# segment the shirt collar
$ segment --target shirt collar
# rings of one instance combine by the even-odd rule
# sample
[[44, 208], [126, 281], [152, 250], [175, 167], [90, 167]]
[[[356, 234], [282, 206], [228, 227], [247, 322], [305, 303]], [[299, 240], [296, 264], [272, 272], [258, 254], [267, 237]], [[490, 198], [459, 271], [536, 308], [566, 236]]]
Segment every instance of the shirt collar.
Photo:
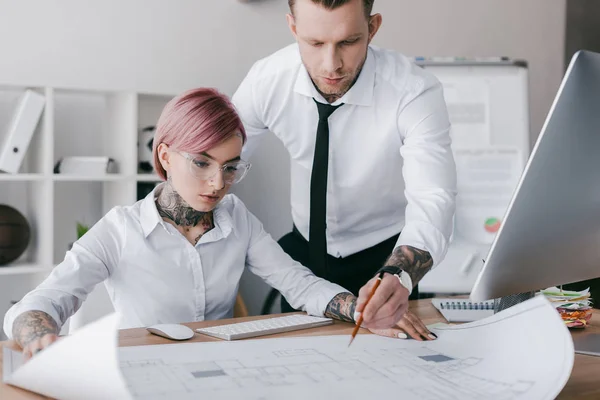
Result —
[[165, 221], [161, 218], [158, 212], [155, 202], [156, 197], [160, 190], [165, 183], [159, 185], [150, 193], [145, 197], [141, 204], [140, 211], [140, 221], [143, 232], [145, 237], [148, 237], [158, 224], [160, 224], [166, 229]]
[[[165, 183], [158, 185], [158, 186], [142, 200], [140, 211], [140, 222], [145, 237], [149, 236], [159, 224], [168, 231], [166, 223], [159, 214], [155, 201]], [[216, 229], [210, 232], [219, 230], [223, 238], [227, 238], [233, 229], [233, 219], [228, 210], [224, 207], [224, 203], [230, 201], [226, 196], [215, 208], [213, 211], [213, 217]]]
[[[364, 106], [370, 106], [373, 101], [376, 68], [374, 56], [369, 46], [367, 53], [367, 57], [357, 80], [347, 93], [331, 105], [337, 105], [343, 103]], [[302, 95], [314, 98], [318, 101], [327, 104], [327, 102], [315, 87], [303, 63], [301, 63], [294, 87], [295, 92]]]

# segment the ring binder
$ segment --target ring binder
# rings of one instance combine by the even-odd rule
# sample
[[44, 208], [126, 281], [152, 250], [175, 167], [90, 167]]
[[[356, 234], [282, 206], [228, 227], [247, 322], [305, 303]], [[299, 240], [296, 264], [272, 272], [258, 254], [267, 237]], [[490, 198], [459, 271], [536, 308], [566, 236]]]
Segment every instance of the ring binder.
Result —
[[472, 302], [468, 299], [432, 298], [432, 303], [442, 314], [448, 322], [470, 322], [485, 318], [494, 314], [494, 302], [493, 300], [482, 302]]
[[464, 310], [494, 310], [494, 304], [489, 302], [482, 302], [476, 303], [478, 302], [451, 301], [441, 302], [440, 305], [441, 309]]
[[3, 144], [0, 145], [0, 171], [14, 174], [18, 173], [24, 157], [42, 114], [45, 103], [45, 97], [42, 95], [32, 90], [26, 90], [22, 95], [19, 100], [5, 135]]

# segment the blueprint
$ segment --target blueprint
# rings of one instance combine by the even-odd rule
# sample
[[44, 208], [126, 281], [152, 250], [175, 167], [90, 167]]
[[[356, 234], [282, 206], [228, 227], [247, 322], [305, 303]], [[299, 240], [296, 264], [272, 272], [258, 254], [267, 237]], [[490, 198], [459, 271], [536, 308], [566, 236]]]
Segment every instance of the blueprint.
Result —
[[78, 400], [83, 398], [87, 400], [127, 400], [131, 398], [118, 367], [117, 350], [117, 329], [119, 322], [119, 316], [113, 313], [80, 329], [70, 336], [62, 338], [34, 356], [31, 360], [24, 362], [22, 354], [3, 346], [3, 361], [7, 361], [3, 367], [3, 382], [16, 386], [54, 398], [65, 400]]
[[424, 342], [386, 338], [370, 335], [359, 335], [349, 349], [347, 336], [333, 336], [290, 338], [128, 347], [119, 349], [119, 361], [122, 373], [132, 397], [142, 399], [187, 399], [204, 398], [265, 400], [270, 399], [329, 399], [372, 398], [394, 395], [403, 399], [528, 399], [554, 399], [568, 380], [574, 360], [572, 338], [553, 307], [541, 296], [485, 319], [464, 325], [436, 327], [432, 330], [440, 337], [437, 341]]

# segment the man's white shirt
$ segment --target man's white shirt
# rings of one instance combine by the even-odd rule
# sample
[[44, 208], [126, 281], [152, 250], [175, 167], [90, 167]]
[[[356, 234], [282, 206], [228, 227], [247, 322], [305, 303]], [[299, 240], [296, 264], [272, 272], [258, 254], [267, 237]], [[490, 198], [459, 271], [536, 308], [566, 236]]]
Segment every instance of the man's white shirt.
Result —
[[[333, 105], [344, 104], [329, 117], [329, 169], [328, 174], [326, 232], [328, 253], [337, 257], [344, 257], [375, 245], [401, 232], [397, 245], [408, 245], [428, 251], [437, 265], [445, 256], [452, 231], [456, 191], [456, 169], [451, 149], [450, 126], [441, 84], [433, 75], [414, 64], [404, 55], [371, 46], [361, 73], [352, 88]], [[242, 156], [248, 159], [264, 133], [271, 131], [283, 142], [291, 157], [291, 201], [293, 221], [302, 235], [308, 240], [310, 212], [310, 181], [318, 120], [317, 108], [313, 99], [323, 103], [328, 103], [316, 89], [300, 57], [298, 46], [293, 44], [255, 63], [233, 97], [233, 101], [244, 123], [249, 138]]]

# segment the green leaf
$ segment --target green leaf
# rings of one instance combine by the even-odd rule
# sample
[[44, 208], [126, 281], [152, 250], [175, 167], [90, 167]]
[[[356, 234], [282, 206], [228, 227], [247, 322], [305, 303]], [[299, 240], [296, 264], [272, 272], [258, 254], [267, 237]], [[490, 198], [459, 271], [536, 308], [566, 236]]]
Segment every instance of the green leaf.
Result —
[[90, 228], [89, 226], [77, 222], [76, 227], [77, 231], [78, 239], [82, 237]]

